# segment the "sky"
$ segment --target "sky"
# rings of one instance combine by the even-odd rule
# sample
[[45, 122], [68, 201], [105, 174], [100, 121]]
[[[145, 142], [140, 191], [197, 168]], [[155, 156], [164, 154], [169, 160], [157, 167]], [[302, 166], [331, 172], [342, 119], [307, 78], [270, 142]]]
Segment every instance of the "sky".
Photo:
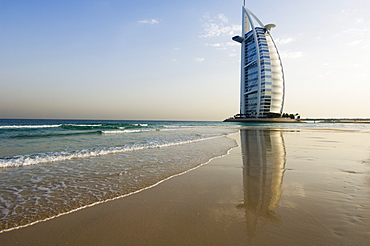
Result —
[[[239, 112], [240, 65], [240, 44], [232, 41], [231, 37], [241, 34], [241, 12], [242, 0], [195, 0], [179, 1], [157, 0], [145, 1], [117, 0], [20, 0], [14, 1], [0, 0], [0, 118], [89, 119], [136, 120], [223, 120]], [[347, 118], [370, 117], [370, 21], [370, 0], [335, 0], [325, 1], [319, 0], [303, 1], [247, 0], [246, 5], [265, 24], [273, 23], [277, 25], [271, 32], [280, 53], [284, 69], [286, 90], [284, 112], [300, 114], [302, 118]]]

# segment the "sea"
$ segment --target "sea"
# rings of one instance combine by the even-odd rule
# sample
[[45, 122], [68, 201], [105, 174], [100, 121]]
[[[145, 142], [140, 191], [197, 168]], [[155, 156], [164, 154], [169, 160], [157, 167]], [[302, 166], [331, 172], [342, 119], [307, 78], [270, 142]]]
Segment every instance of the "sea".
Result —
[[316, 123], [298, 124], [236, 123], [185, 121], [70, 120], [42, 120], [0, 119], [0, 233], [28, 226], [85, 208], [133, 194], [152, 187], [172, 177], [183, 174], [207, 163], [212, 159], [226, 155], [237, 143], [229, 135], [238, 132], [241, 127], [279, 128], [292, 130], [310, 128], [364, 131], [369, 131], [369, 124], [320, 124]]
[[123, 121], [89, 120], [16, 120], [2, 119], [0, 123], [0, 232], [19, 228], [43, 221], [90, 206], [129, 195], [151, 187], [169, 178], [186, 172], [208, 162], [212, 159], [226, 154], [237, 143], [226, 136], [236, 131], [229, 125], [218, 122], [158, 121]]

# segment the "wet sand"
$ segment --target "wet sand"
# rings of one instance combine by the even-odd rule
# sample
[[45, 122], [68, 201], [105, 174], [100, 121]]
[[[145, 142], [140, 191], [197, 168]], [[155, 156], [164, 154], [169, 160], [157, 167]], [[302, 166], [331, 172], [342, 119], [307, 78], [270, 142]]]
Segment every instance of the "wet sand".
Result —
[[370, 239], [370, 150], [369, 133], [322, 130], [283, 131], [277, 130], [246, 129], [232, 136], [238, 141], [239, 147], [232, 149], [229, 155], [213, 160], [209, 163], [184, 175], [175, 177], [153, 188], [128, 197], [98, 205], [28, 227], [0, 234], [0, 245], [204, 245], [369, 245]]

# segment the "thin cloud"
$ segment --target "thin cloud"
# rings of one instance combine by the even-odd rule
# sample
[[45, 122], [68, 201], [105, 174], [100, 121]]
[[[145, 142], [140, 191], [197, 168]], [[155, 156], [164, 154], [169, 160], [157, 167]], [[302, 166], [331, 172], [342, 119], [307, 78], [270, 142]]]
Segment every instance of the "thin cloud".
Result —
[[281, 52], [281, 57], [285, 59], [296, 59], [304, 56], [305, 55], [304, 52], [298, 51], [294, 52]]
[[210, 44], [208, 43], [205, 45], [213, 47], [221, 47], [225, 45], [222, 43], [214, 43]]
[[228, 18], [223, 14], [219, 14], [214, 18], [213, 18], [207, 13], [205, 14], [204, 14], [202, 19], [203, 21], [203, 31], [201, 35], [199, 37], [205, 38], [209, 38], [223, 36], [231, 36], [237, 34], [235, 33], [240, 33], [241, 29], [241, 25], [229, 24], [228, 23]]
[[230, 36], [235, 35], [235, 34], [240, 32], [241, 30], [241, 26], [239, 25], [232, 25], [226, 26], [222, 24], [210, 23], [205, 23], [204, 25], [203, 34], [199, 36], [202, 37], [213, 37], [226, 36]]
[[235, 42], [220, 42], [218, 43], [206, 43], [206, 46], [214, 47], [220, 49], [225, 49], [232, 46], [239, 46], [241, 45]]
[[206, 59], [204, 58], [194, 58], [194, 61], [197, 62], [202, 62]]
[[218, 14], [217, 17], [219, 19], [223, 22], [227, 23], [228, 21], [228, 17], [227, 17], [223, 14]]
[[364, 22], [364, 18], [356, 18], [356, 22], [359, 23], [363, 23]]
[[360, 45], [363, 41], [364, 40], [356, 40], [351, 42], [347, 45], [352, 46], [356, 46]]
[[348, 35], [357, 34], [363, 34], [367, 32], [369, 30], [365, 28], [365, 29], [350, 28], [348, 29], [347, 29], [335, 35], [336, 36]]
[[[203, 26], [202, 24], [203, 29], [198, 38], [206, 38], [206, 40], [213, 40], [209, 43], [205, 43], [205, 46], [211, 47], [220, 51], [223, 51], [226, 56], [231, 57], [237, 56], [235, 47], [240, 47], [239, 43], [231, 41], [231, 37], [241, 33], [241, 25], [237, 25], [230, 23], [228, 17], [221, 13], [215, 16], [211, 16], [207, 13], [205, 13], [202, 18]], [[194, 61], [201, 62], [205, 60], [198, 60], [198, 59]]]
[[156, 19], [146, 19], [144, 20], [137, 21], [140, 23], [145, 24], [157, 24], [160, 22]]
[[287, 44], [292, 42], [296, 40], [296, 39], [291, 37], [289, 38], [284, 38], [286, 39], [279, 38], [275, 39], [275, 42], [280, 45]]

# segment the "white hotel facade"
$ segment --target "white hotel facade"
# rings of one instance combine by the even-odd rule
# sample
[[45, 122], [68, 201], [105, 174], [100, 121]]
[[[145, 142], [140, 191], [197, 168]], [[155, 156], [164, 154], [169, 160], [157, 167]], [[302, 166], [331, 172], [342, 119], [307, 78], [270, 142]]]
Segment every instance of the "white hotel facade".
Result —
[[240, 118], [264, 118], [268, 117], [272, 114], [281, 114], [283, 109], [284, 99], [284, 76], [282, 64], [278, 51], [270, 33], [271, 29], [276, 26], [273, 24], [263, 25], [261, 21], [244, 5], [242, 7], [242, 36], [236, 36], [232, 38], [235, 41], [241, 43], [241, 84], [240, 107]]

